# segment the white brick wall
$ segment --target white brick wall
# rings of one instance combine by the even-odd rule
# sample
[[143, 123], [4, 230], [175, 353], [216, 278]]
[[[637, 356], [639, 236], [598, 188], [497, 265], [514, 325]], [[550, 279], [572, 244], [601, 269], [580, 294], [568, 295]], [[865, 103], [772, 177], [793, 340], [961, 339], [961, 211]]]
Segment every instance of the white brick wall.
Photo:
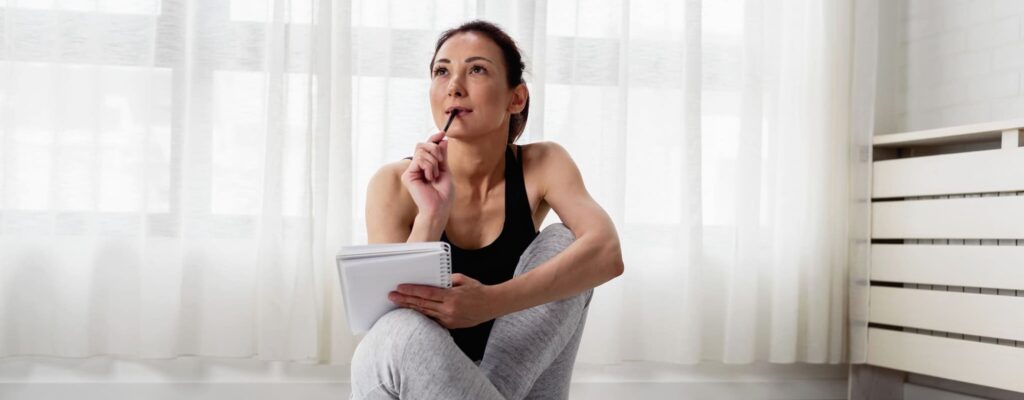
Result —
[[880, 110], [879, 134], [1014, 118], [1024, 118], [1024, 0], [898, 0], [897, 6], [888, 8], [898, 14], [894, 28], [883, 29], [880, 40], [893, 41], [899, 45], [889, 46], [891, 54], [880, 54], [880, 63], [893, 63], [888, 68], [880, 67], [880, 73], [896, 74], [885, 82], [893, 82], [895, 87], [879, 89], [880, 95], [892, 95], [891, 110]]

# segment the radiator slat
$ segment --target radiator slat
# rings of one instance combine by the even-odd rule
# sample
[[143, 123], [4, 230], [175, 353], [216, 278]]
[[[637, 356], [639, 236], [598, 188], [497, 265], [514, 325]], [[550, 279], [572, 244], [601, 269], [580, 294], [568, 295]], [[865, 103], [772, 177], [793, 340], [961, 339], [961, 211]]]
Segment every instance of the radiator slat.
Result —
[[931, 239], [1019, 239], [1024, 237], [1024, 196], [987, 196], [975, 197], [879, 202], [872, 203], [872, 239], [901, 239], [908, 238]]
[[1024, 341], [1024, 313], [1019, 312], [1024, 308], [1024, 298], [1020, 297], [932, 290], [925, 290], [875, 286], [870, 289], [869, 321], [874, 323], [988, 337], [993, 338]]
[[[1020, 191], [1024, 189], [1024, 147], [1013, 149], [1001, 149], [878, 161], [873, 163], [872, 197], [877, 198], [890, 198], [950, 194]], [[941, 177], [941, 179], [925, 179], [921, 177]]]
[[954, 380], [1017, 391], [1024, 392], [1024, 348], [976, 342], [874, 328], [868, 328], [868, 364]]
[[952, 239], [950, 245], [888, 244], [874, 244], [871, 248], [871, 279], [879, 281], [940, 285], [1011, 289], [1024, 291], [1024, 246], [972, 246], [957, 244]]

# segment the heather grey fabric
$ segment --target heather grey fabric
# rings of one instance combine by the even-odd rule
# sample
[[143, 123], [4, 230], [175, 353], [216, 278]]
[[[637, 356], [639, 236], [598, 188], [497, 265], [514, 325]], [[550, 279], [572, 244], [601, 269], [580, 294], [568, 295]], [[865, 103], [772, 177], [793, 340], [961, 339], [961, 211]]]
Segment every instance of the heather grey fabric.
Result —
[[[593, 291], [589, 290], [576, 295], [497, 318], [490, 334], [484, 356], [479, 365], [470, 360], [457, 346], [446, 329], [430, 318], [414, 310], [403, 308], [392, 311], [379, 319], [359, 344], [352, 359], [351, 399], [567, 399], [573, 366]], [[553, 224], [542, 231], [521, 256], [514, 275], [521, 275], [566, 249], [576, 239], [570, 229], [561, 224]]]

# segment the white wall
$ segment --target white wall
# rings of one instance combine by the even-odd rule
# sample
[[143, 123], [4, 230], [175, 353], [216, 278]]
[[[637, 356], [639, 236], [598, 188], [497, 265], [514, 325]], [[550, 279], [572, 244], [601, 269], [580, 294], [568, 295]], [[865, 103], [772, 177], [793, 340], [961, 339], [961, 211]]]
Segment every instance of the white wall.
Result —
[[883, 11], [880, 34], [879, 97], [876, 130], [880, 134], [1024, 117], [1024, 0], [899, 0], [882, 2]]

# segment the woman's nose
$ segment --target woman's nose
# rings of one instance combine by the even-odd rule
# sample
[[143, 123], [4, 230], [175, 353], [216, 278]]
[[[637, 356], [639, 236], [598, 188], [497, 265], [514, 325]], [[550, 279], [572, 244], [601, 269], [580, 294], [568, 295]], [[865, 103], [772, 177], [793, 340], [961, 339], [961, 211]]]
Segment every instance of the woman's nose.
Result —
[[449, 81], [448, 90], [448, 96], [453, 97], [464, 97], [465, 93], [463, 88], [461, 86], [460, 79], [456, 77]]

